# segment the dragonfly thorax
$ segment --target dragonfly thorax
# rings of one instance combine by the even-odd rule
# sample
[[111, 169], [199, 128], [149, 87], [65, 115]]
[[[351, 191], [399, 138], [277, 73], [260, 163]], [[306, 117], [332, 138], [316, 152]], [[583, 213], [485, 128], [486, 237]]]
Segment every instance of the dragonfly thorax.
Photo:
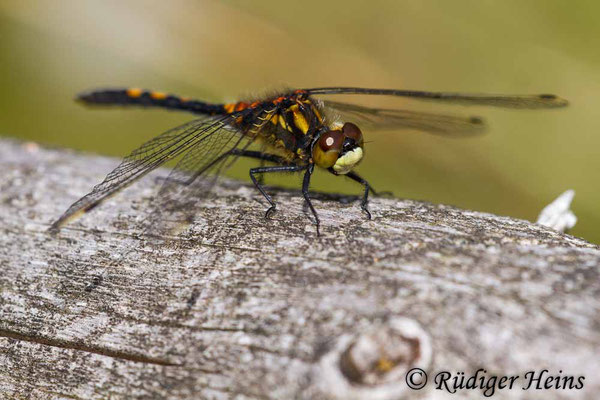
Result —
[[364, 153], [363, 147], [364, 143], [362, 134], [358, 126], [352, 123], [345, 123], [341, 128], [328, 130], [321, 135], [313, 149], [313, 158], [316, 164], [323, 168], [329, 169], [336, 174], [346, 174], [352, 170], [362, 160]]

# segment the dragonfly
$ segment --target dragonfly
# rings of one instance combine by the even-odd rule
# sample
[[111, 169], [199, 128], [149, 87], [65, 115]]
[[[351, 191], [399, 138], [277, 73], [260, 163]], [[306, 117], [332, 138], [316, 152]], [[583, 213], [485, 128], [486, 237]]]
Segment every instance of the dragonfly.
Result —
[[[276, 209], [276, 204], [261, 183], [264, 174], [297, 172], [303, 174], [301, 191], [316, 226], [317, 235], [320, 234], [320, 219], [311, 199], [309, 190], [311, 178], [316, 167], [334, 175], [348, 178], [363, 186], [360, 206], [367, 218], [371, 219], [368, 204], [369, 194], [377, 195], [376, 191], [355, 169], [365, 156], [365, 139], [360, 126], [368, 131], [409, 129], [445, 136], [469, 136], [481, 133], [486, 129], [483, 119], [475, 116], [460, 116], [423, 112], [392, 108], [373, 108], [353, 103], [323, 99], [322, 96], [361, 95], [402, 97], [422, 101], [466, 105], [477, 105], [521, 109], [543, 109], [565, 107], [569, 101], [552, 94], [522, 95], [498, 95], [348, 87], [323, 87], [308, 89], [289, 89], [259, 98], [231, 103], [217, 104], [155, 91], [133, 88], [105, 89], [89, 91], [78, 95], [77, 100], [89, 106], [137, 106], [182, 111], [197, 115], [196, 119], [167, 131], [146, 142], [126, 156], [121, 163], [87, 194], [71, 205], [62, 216], [51, 225], [51, 231], [57, 231], [72, 219], [95, 208], [105, 200], [168, 161], [176, 159], [177, 163], [163, 183], [157, 195], [159, 211], [166, 211], [175, 204], [184, 209], [186, 202], [207, 194], [225, 169], [240, 157], [260, 160], [260, 165], [249, 170], [250, 179], [269, 205], [264, 218], [269, 218]], [[192, 189], [182, 195], [182, 188]]]

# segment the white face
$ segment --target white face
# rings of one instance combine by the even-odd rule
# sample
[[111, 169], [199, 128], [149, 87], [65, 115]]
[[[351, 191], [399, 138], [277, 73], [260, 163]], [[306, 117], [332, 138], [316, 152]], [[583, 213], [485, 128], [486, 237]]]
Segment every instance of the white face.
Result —
[[346, 174], [352, 170], [361, 160], [363, 156], [363, 151], [361, 147], [357, 147], [352, 150], [347, 152], [339, 157], [333, 166], [334, 171], [339, 174]]

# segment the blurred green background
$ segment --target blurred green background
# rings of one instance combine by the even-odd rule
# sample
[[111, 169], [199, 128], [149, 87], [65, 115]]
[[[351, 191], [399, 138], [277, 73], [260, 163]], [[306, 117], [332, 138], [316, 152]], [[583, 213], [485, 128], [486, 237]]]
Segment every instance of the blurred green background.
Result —
[[[535, 220], [540, 210], [567, 188], [576, 190], [573, 208], [580, 221], [571, 233], [600, 243], [600, 192], [597, 188], [599, 170], [600, 122], [598, 115], [600, 84], [600, 2], [551, 0], [455, 1], [438, 0], [360, 1], [166, 1], [151, 0], [121, 1], [46, 0], [33, 2], [1, 0], [0, 11], [0, 134], [120, 157], [158, 133], [192, 118], [188, 115], [155, 110], [88, 110], [71, 101], [76, 93], [90, 88], [129, 86], [149, 88], [219, 102], [281, 86], [303, 87], [336, 85], [450, 91], [504, 93], [556, 93], [572, 101], [568, 109], [544, 111], [523, 111], [426, 105], [393, 98], [351, 98], [364, 104], [482, 115], [491, 127], [487, 136], [458, 140], [407, 132], [367, 133], [366, 158], [358, 169], [378, 190], [392, 190], [397, 196], [452, 204], [465, 208]], [[314, 189], [359, 193], [361, 189], [351, 182], [322, 173], [315, 178]], [[247, 178], [247, 165], [239, 165], [231, 171], [232, 176]]]

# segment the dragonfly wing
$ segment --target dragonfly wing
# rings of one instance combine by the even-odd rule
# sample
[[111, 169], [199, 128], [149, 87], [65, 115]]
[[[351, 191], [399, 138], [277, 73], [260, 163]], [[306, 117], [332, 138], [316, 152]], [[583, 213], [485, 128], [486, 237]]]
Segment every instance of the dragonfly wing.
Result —
[[71, 205], [61, 217], [51, 225], [50, 229], [55, 231], [75, 217], [92, 209], [101, 203], [105, 199], [126, 187], [169, 160], [177, 157], [187, 150], [212, 137], [215, 132], [227, 127], [232, 117], [228, 116], [222, 116], [197, 119], [167, 131], [145, 143], [130, 154], [112, 171], [108, 174], [102, 182], [94, 187], [92, 191]]
[[396, 109], [371, 108], [349, 103], [330, 101], [323, 101], [325, 108], [331, 110], [341, 116], [345, 122], [349, 121], [376, 130], [388, 130], [409, 129], [447, 136], [470, 136], [480, 134], [485, 131], [485, 122], [479, 117], [473, 116], [465, 117]]
[[[231, 127], [222, 131], [199, 143], [188, 151], [173, 169], [163, 184], [155, 200], [152, 213], [147, 224], [148, 229], [152, 229], [154, 234], [163, 235], [174, 235], [191, 223], [196, 214], [195, 209], [198, 200], [208, 195], [222, 174], [231, 166], [238, 156], [230, 154], [235, 149], [245, 149], [250, 146], [263, 126], [267, 125], [276, 113], [273, 109], [263, 114], [269, 117], [262, 119], [262, 126], [252, 125], [252, 135], [246, 135], [244, 130]], [[260, 115], [260, 111], [246, 110], [246, 112]]]
[[442, 102], [465, 105], [480, 105], [510, 108], [529, 109], [552, 108], [564, 107], [568, 105], [568, 101], [552, 94], [518, 95], [471, 94], [461, 93], [439, 92], [387, 89], [378, 89], [347, 87], [328, 87], [324, 88], [303, 89], [310, 95], [360, 94], [367, 95], [383, 95], [412, 98], [412, 99]]
[[151, 214], [146, 223], [145, 230], [160, 236], [176, 234], [180, 230], [193, 221], [195, 213], [195, 207], [199, 199], [207, 196], [216, 183], [220, 175], [231, 165], [229, 152], [234, 149], [251, 143], [251, 139], [243, 136], [236, 131], [231, 129], [220, 132], [217, 139], [204, 141], [188, 151], [173, 169], [162, 185], [154, 201]]

